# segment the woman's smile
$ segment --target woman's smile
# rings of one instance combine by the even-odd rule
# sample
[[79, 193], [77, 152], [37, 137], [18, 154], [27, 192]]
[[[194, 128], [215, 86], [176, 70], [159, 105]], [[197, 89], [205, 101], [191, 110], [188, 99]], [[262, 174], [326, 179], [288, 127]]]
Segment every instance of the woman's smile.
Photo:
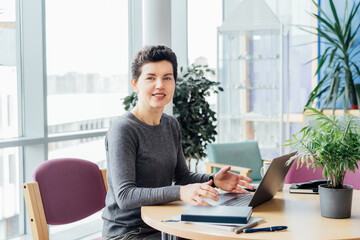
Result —
[[156, 94], [153, 94], [151, 95], [155, 97], [159, 100], [161, 100], [165, 98], [166, 94], [160, 93], [154, 93]]

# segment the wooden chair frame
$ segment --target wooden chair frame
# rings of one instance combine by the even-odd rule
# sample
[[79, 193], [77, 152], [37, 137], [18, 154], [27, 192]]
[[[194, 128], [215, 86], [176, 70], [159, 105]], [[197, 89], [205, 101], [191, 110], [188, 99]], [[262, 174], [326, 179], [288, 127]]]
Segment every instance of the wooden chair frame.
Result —
[[[231, 170], [238, 172], [242, 175], [248, 177], [248, 174], [253, 171], [251, 170], [253, 169], [241, 167], [232, 165], [228, 165], [219, 163], [216, 163], [206, 162], [206, 173], [211, 174], [215, 173], [214, 172], [214, 168], [222, 168], [227, 166], [231, 166]], [[273, 160], [266, 159], [262, 159], [263, 163], [266, 162], [270, 162]]]
[[[31, 183], [27, 183], [23, 184], [23, 189], [25, 202], [30, 223], [33, 239], [38, 240], [49, 240], [49, 232], [42, 201], [39, 186], [37, 182], [33, 182]], [[108, 189], [106, 178], [106, 169], [102, 169], [101, 172], [104, 186], [107, 193]]]

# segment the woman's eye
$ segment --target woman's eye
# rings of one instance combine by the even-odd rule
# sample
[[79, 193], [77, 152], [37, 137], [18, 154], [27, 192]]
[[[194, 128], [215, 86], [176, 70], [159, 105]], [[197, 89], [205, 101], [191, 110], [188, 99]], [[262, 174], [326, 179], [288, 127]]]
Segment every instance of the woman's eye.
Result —
[[171, 78], [170, 77], [166, 77], [166, 78], [163, 79], [165, 80], [171, 80]]
[[147, 77], [149, 78], [146, 78], [146, 80], [153, 80], [155, 78], [151, 77]]

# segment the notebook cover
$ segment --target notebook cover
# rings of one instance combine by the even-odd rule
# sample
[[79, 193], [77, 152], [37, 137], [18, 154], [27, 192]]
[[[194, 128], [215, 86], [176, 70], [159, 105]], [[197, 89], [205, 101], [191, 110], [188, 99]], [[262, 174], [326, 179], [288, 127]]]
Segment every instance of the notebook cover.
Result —
[[318, 194], [318, 188], [306, 188], [304, 189], [300, 188], [295, 184], [291, 184], [290, 189], [289, 187], [289, 192], [292, 193], [301, 193], [314, 194]]
[[251, 216], [252, 212], [252, 207], [228, 206], [192, 206], [187, 208], [181, 216], [181, 221], [202, 222], [223, 223], [246, 224]]

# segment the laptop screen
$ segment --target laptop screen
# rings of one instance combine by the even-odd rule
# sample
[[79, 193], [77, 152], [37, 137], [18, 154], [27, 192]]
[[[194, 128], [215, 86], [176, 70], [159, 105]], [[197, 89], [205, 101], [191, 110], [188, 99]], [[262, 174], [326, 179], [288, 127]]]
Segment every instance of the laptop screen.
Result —
[[273, 198], [282, 185], [286, 175], [291, 166], [291, 164], [287, 167], [286, 163], [291, 157], [295, 155], [295, 152], [273, 159], [270, 166], [259, 185], [249, 205], [250, 206], [255, 207]]

